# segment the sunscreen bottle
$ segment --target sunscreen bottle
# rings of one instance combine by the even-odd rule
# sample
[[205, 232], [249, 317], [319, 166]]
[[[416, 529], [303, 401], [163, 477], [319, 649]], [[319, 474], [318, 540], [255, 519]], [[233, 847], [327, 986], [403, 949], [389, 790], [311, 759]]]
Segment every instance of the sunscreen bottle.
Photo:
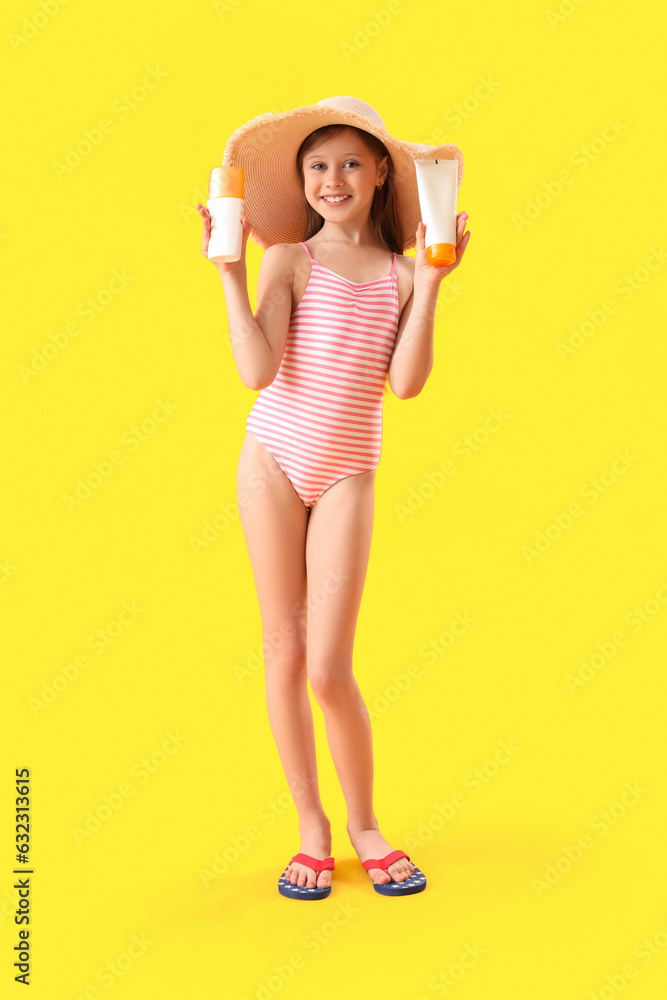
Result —
[[418, 159], [414, 160], [417, 178], [418, 192], [422, 220], [425, 225], [425, 244], [428, 263], [438, 267], [454, 263], [456, 259], [456, 214], [458, 163], [455, 159]]
[[210, 173], [207, 205], [211, 218], [211, 230], [208, 248], [208, 259], [215, 264], [233, 262], [240, 259], [242, 246], [243, 230], [241, 221], [243, 214], [244, 180], [244, 172], [242, 168], [231, 166], [221, 166], [212, 169]]

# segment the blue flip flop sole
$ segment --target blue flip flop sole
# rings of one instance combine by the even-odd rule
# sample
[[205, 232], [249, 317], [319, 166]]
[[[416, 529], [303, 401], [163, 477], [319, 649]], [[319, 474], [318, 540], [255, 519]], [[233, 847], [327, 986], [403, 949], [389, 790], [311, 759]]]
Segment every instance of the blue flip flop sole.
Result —
[[323, 887], [315, 887], [311, 888], [294, 885], [285, 877], [290, 866], [288, 865], [279, 880], [278, 885], [279, 892], [284, 896], [304, 900], [313, 900], [326, 898], [331, 892], [331, 886]]
[[385, 884], [380, 884], [373, 882], [375, 891], [381, 894], [392, 896], [406, 895], [416, 893], [424, 890], [426, 886], [426, 876], [415, 866], [412, 874], [410, 878], [401, 882], [396, 882], [392, 881]]

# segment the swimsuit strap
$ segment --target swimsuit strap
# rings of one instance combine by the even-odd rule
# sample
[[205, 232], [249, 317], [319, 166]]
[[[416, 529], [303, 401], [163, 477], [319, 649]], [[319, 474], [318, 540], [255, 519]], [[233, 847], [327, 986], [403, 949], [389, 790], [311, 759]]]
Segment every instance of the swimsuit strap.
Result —
[[305, 242], [300, 242], [299, 245], [301, 245], [307, 253], [311, 260], [314, 260], [310, 251]]
[[396, 269], [396, 259], [397, 255], [394, 251], [393, 256], [392, 266], [389, 277], [393, 277], [394, 276]]

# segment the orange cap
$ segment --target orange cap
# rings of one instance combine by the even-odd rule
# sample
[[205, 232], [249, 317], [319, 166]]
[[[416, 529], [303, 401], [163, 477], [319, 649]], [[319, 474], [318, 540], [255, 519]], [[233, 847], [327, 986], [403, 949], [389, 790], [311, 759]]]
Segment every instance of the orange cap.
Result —
[[221, 166], [212, 169], [210, 173], [209, 183], [208, 198], [225, 197], [231, 197], [243, 199], [244, 195], [244, 172], [242, 168], [231, 166]]

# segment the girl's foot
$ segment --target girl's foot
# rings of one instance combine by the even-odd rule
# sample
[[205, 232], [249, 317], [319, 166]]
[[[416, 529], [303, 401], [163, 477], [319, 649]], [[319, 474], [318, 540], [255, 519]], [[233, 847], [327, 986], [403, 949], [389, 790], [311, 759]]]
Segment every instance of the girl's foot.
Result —
[[[384, 857], [395, 849], [380, 833], [378, 828], [353, 829], [348, 826], [347, 831], [354, 848], [362, 863], [370, 858], [379, 859]], [[368, 874], [375, 883], [385, 884], [393, 880], [397, 882], [405, 881], [412, 875], [415, 866], [405, 858], [401, 858], [387, 867], [389, 874], [381, 869], [375, 868], [368, 869]]]
[[[324, 817], [322, 820], [299, 824], [300, 844], [297, 853], [309, 854], [312, 858], [323, 859], [331, 856], [331, 850], [332, 844], [330, 822]], [[291, 862], [286, 871], [285, 879], [294, 885], [311, 888], [331, 886], [332, 878], [332, 870], [323, 870], [316, 879], [316, 870], [298, 862]]]

